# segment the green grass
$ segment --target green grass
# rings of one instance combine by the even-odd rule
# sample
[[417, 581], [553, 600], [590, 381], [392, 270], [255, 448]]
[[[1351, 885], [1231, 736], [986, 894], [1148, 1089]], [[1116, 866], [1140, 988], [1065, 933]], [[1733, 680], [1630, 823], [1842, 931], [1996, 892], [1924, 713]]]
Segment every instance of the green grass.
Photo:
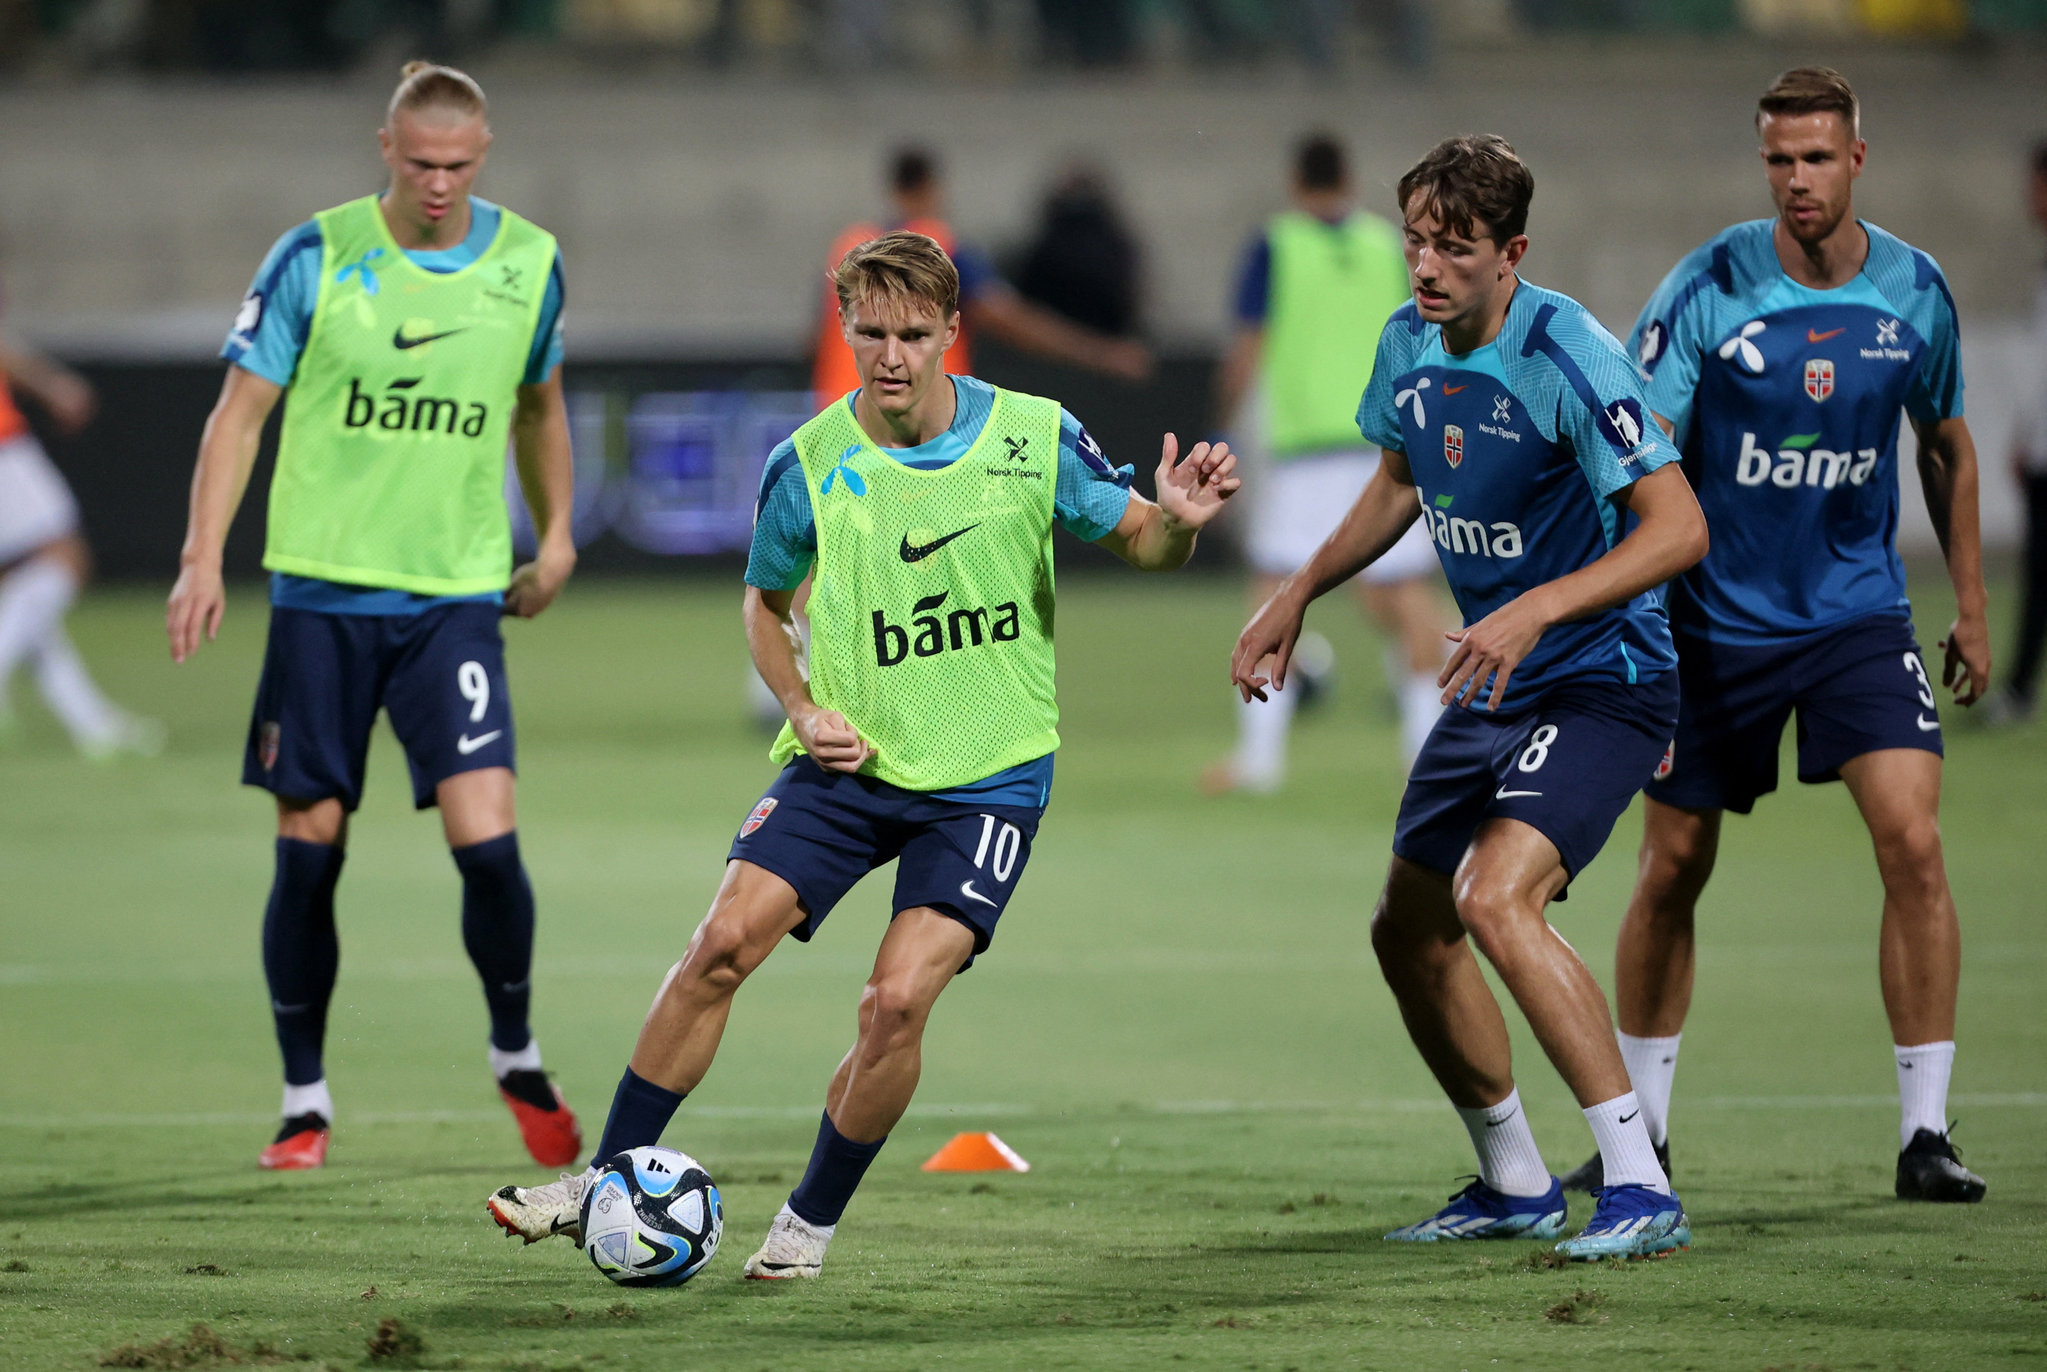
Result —
[[[234, 783], [264, 626], [258, 593], [238, 593], [223, 639], [182, 670], [164, 660], [155, 595], [106, 592], [77, 612], [74, 632], [112, 690], [170, 723], [173, 749], [154, 763], [83, 766], [29, 702], [0, 779], [0, 1366], [70, 1369], [207, 1324], [227, 1343], [353, 1368], [380, 1321], [397, 1316], [423, 1340], [422, 1365], [475, 1368], [752, 1367], [1575, 1367], [1625, 1356], [1673, 1367], [2038, 1367], [2047, 1356], [2047, 1035], [2040, 1009], [2047, 940], [2039, 918], [2047, 733], [1953, 734], [1945, 822], [1966, 950], [1955, 1108], [1968, 1158], [1992, 1183], [1979, 1208], [1908, 1207], [1890, 1199], [1895, 1085], [1874, 971], [1878, 881], [1842, 788], [1792, 788], [1728, 827], [1720, 872], [1704, 901], [1699, 985], [1674, 1110], [1678, 1180], [1695, 1221], [1695, 1249], [1667, 1263], [1554, 1270], [1528, 1264], [1534, 1244], [1393, 1248], [1378, 1235], [1433, 1208], [1471, 1165], [1463, 1134], [1408, 1044], [1365, 942], [1398, 794], [1393, 731], [1372, 642], [1341, 604], [1317, 612], [1349, 671], [1332, 708], [1303, 725], [1293, 787], [1276, 801], [1198, 801], [1191, 780], [1230, 729], [1223, 660], [1241, 613], [1228, 585], [1119, 579], [1071, 583], [1061, 615], [1066, 747], [1036, 857], [990, 956], [946, 994], [933, 1023], [920, 1099], [856, 1198], [820, 1283], [756, 1288], [737, 1270], [803, 1166], [825, 1080], [851, 1037], [856, 994], [885, 918], [886, 881], [856, 891], [812, 945], [783, 947], [741, 995], [719, 1062], [667, 1136], [708, 1163], [728, 1198], [727, 1251], [678, 1292], [618, 1292], [566, 1244], [517, 1248], [482, 1213], [489, 1188], [534, 1177], [484, 1072], [482, 1001], [458, 943], [456, 879], [432, 817], [411, 814], [399, 752], [380, 734], [340, 896], [344, 954], [328, 1057], [341, 1120], [326, 1171], [266, 1177], [252, 1164], [274, 1124], [276, 1070], [255, 941], [269, 875], [269, 802]], [[536, 1020], [551, 1065], [594, 1132], [650, 994], [713, 891], [729, 836], [771, 774], [743, 712], [734, 587], [585, 583], [542, 621], [509, 629], [522, 742], [522, 840], [542, 905]], [[1604, 977], [1640, 828], [1632, 814], [1555, 918]], [[1590, 1139], [1564, 1088], [1517, 1028], [1523, 1094], [1552, 1167], [1577, 1163]], [[1028, 1176], [927, 1177], [917, 1165], [956, 1129], [994, 1127], [1034, 1164]], [[1939, 588], [1923, 586], [1923, 626], [1939, 621]]]

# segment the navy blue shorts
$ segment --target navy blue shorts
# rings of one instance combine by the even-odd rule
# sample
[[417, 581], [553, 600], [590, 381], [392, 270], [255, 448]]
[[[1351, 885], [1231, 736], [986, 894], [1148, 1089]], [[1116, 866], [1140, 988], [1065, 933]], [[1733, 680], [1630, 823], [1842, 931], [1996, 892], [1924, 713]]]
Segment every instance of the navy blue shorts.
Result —
[[1453, 874], [1482, 821], [1507, 817], [1532, 825], [1556, 846], [1566, 871], [1575, 878], [1599, 852], [1619, 817], [1650, 778], [1669, 745], [1678, 713], [1677, 673], [1667, 672], [1636, 685], [1610, 679], [1589, 679], [1552, 688], [1531, 708], [1501, 719], [1486, 710], [1455, 706], [1445, 709], [1413, 765], [1399, 811], [1393, 848], [1397, 856], [1434, 871]]
[[779, 875], [795, 889], [807, 918], [792, 933], [807, 942], [840, 900], [863, 876], [894, 859], [898, 862], [892, 911], [930, 907], [968, 926], [974, 935], [974, 956], [986, 951], [997, 923], [1024, 870], [1043, 811], [1037, 808], [966, 804], [909, 791], [870, 777], [829, 771], [800, 755], [787, 765], [747, 817], [728, 854]]
[[1797, 777], [1808, 784], [1838, 780], [1841, 764], [1872, 751], [1908, 747], [1943, 754], [1936, 697], [1908, 617], [1884, 612], [1784, 644], [1731, 645], [1682, 634], [1676, 635], [1682, 690], [1679, 723], [1671, 754], [1646, 792], [1652, 799], [1677, 807], [1750, 813], [1757, 798], [1776, 789], [1782, 732], [1788, 716], [1797, 711]]
[[433, 807], [437, 783], [462, 772], [514, 765], [514, 728], [496, 603], [447, 604], [413, 616], [364, 616], [272, 607], [263, 669], [245, 753], [243, 782], [299, 802], [338, 798], [351, 813], [360, 803], [372, 727], [382, 707], [407, 755], [417, 809]]

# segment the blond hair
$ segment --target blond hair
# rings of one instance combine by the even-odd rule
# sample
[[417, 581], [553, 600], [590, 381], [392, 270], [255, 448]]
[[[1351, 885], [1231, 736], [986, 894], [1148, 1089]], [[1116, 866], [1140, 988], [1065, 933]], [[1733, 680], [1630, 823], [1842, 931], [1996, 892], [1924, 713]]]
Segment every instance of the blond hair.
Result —
[[958, 309], [959, 277], [955, 265], [937, 241], [921, 233], [897, 230], [859, 244], [847, 252], [833, 273], [833, 284], [842, 310], [858, 302], [871, 301], [893, 305], [927, 304], [937, 309], [941, 318], [950, 318]]
[[1845, 77], [1836, 70], [1825, 67], [1799, 67], [1782, 72], [1759, 99], [1756, 118], [1759, 127], [1763, 115], [1790, 115], [1831, 112], [1841, 116], [1852, 137], [1859, 137], [1859, 101]]
[[464, 116], [487, 118], [487, 100], [479, 84], [466, 73], [454, 68], [414, 59], [403, 66], [400, 79], [387, 108], [387, 126], [402, 112], [419, 113], [429, 110], [449, 110]]

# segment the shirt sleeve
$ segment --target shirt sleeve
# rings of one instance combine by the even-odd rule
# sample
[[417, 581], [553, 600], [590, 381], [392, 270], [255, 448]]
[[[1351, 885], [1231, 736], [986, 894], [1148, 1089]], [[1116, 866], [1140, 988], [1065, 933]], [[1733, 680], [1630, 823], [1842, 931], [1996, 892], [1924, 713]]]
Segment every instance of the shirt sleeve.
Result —
[[808, 489], [792, 439], [777, 445], [764, 469], [745, 577], [746, 584], [762, 590], [790, 591], [797, 588], [811, 569], [817, 549], [815, 525]]
[[1906, 413], [1918, 423], [1932, 423], [1963, 415], [1963, 385], [1958, 324], [1952, 298], [1940, 269], [1925, 257], [1921, 270], [1929, 279], [1926, 289], [1935, 290], [1925, 330], [1927, 346], [1905, 401]]
[[[1566, 382], [1559, 393], [1557, 430], [1569, 441], [1579, 466], [1596, 495], [1605, 501], [1655, 470], [1679, 459], [1678, 452], [1654, 420], [1637, 368], [1619, 341], [1588, 316], [1560, 316], [1549, 326], [1566, 357], [1557, 360]], [[1564, 363], [1574, 363], [1579, 376], [1571, 376]]]
[[1086, 542], [1096, 542], [1114, 530], [1127, 510], [1134, 467], [1110, 465], [1098, 444], [1076, 418], [1062, 409], [1058, 467], [1054, 497], [1054, 517], [1063, 528]]
[[1394, 397], [1396, 380], [1406, 369], [1409, 350], [1411, 307], [1404, 307], [1394, 313], [1382, 330], [1369, 380], [1362, 396], [1357, 413], [1357, 424], [1364, 438], [1378, 447], [1404, 451], [1406, 443]]
[[960, 298], [963, 303], [974, 300], [990, 289], [1001, 286], [1003, 282], [992, 261], [978, 246], [956, 242], [952, 256], [960, 281]]
[[564, 276], [561, 255], [557, 248], [522, 384], [539, 385], [546, 382], [563, 359], [564, 350], [563, 308], [565, 296]]
[[1708, 271], [1710, 259], [1703, 248], [1687, 256], [1673, 268], [1640, 313], [1627, 344], [1649, 410], [1671, 421], [1675, 433], [1684, 434], [1689, 421], [1705, 348], [1712, 345], [1707, 336], [1715, 287]]
[[322, 239], [317, 223], [309, 220], [281, 236], [266, 255], [239, 309], [218, 356], [278, 385], [289, 386], [306, 342], [318, 294]]
[[1241, 259], [1234, 296], [1233, 313], [1239, 325], [1258, 326], [1265, 324], [1269, 309], [1271, 252], [1269, 235], [1261, 233], [1248, 244]]

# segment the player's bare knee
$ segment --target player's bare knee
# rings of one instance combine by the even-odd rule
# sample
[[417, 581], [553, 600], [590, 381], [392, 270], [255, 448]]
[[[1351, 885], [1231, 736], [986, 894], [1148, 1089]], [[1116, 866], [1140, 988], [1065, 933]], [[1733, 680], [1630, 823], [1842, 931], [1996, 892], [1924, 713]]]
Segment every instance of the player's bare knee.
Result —
[[1499, 883], [1480, 879], [1461, 882], [1457, 892], [1456, 909], [1465, 930], [1487, 959], [1497, 964], [1511, 950], [1515, 934], [1526, 921], [1525, 904], [1514, 891]]
[[863, 1056], [877, 1058], [918, 1041], [930, 1009], [908, 979], [884, 976], [869, 981], [863, 990], [859, 1012], [860, 1044]]
[[1888, 893], [1917, 903], [1933, 900], [1946, 892], [1946, 881], [1942, 842], [1937, 819], [1929, 815], [1917, 817], [1879, 834], [1876, 843], [1879, 870]]
[[727, 909], [714, 908], [699, 926], [672, 983], [686, 992], [705, 991], [728, 994], [737, 988], [765, 957], [765, 950], [758, 948], [744, 922]]

